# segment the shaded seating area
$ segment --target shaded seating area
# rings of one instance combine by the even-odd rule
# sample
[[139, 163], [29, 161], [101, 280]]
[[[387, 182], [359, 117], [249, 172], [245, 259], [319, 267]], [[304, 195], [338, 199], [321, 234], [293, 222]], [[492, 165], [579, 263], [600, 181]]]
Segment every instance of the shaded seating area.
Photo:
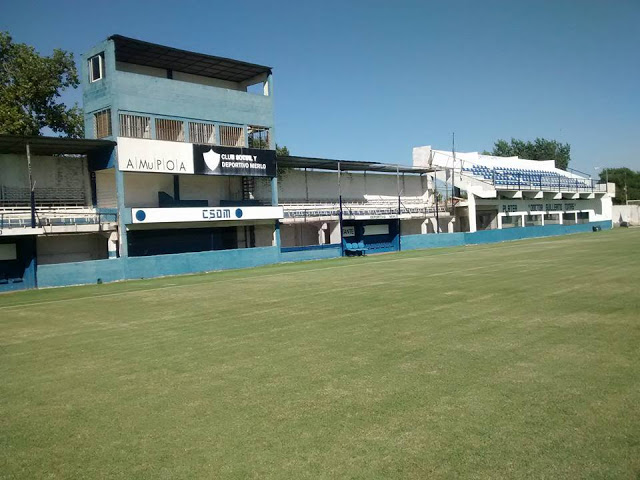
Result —
[[594, 190], [594, 180], [587, 178], [581, 178], [567, 175], [563, 175], [557, 172], [551, 171], [503, 167], [505, 168], [494, 168], [482, 165], [474, 165], [468, 168], [463, 168], [463, 172], [485, 181], [489, 182], [496, 186], [507, 188], [525, 189], [556, 190]]
[[368, 250], [365, 246], [364, 241], [356, 242], [348, 242], [343, 239], [343, 249], [346, 255], [357, 256], [361, 256], [365, 255]]

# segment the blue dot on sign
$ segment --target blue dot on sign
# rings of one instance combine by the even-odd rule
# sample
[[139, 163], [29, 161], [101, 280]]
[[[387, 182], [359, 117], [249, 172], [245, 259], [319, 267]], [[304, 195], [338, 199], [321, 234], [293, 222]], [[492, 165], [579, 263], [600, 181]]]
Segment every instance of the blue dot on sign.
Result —
[[241, 218], [243, 214], [242, 209], [238, 208], [237, 210], [236, 208], [235, 214], [237, 218]]
[[137, 220], [141, 222], [145, 220], [146, 216], [145, 212], [142, 210], [138, 210], [135, 215]]

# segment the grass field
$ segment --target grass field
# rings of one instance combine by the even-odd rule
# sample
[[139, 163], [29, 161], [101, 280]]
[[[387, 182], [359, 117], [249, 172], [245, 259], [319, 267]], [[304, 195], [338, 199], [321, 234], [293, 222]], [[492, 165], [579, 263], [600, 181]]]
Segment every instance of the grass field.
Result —
[[25, 292], [0, 296], [0, 477], [5, 478], [292, 478], [639, 478], [640, 466], [640, 230], [621, 230], [509, 243], [272, 266], [249, 270], [92, 286]]

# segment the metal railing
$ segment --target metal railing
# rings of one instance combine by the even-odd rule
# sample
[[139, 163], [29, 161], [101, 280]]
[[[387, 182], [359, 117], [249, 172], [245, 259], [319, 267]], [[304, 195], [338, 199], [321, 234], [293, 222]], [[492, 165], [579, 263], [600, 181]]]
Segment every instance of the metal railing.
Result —
[[525, 190], [548, 191], [560, 192], [603, 193], [607, 191], [607, 185], [599, 183], [597, 180], [589, 178], [580, 178], [549, 174], [531, 174], [519, 172], [510, 172], [498, 169], [493, 169], [486, 173], [476, 174], [469, 171], [463, 173], [463, 175], [487, 184], [498, 190]]
[[[399, 209], [397, 200], [384, 202], [379, 201], [371, 202], [344, 202], [342, 206], [342, 212], [343, 216], [348, 218], [361, 216], [374, 217], [378, 216], [383, 217], [397, 217], [399, 211], [401, 215], [414, 215], [422, 217], [426, 217], [436, 213], [436, 209], [435, 205], [401, 203]], [[310, 202], [280, 203], [284, 210], [284, 214], [285, 218], [309, 218], [338, 217], [340, 213], [340, 206], [338, 202]], [[443, 213], [447, 212], [447, 206], [441, 203], [438, 207], [438, 211]]]
[[[42, 210], [36, 209], [36, 228], [46, 227], [65, 226], [98, 225], [117, 222], [117, 213], [108, 213], [66, 210]], [[0, 210], [0, 230], [18, 228], [31, 228], [31, 212], [26, 210], [18, 209]]]

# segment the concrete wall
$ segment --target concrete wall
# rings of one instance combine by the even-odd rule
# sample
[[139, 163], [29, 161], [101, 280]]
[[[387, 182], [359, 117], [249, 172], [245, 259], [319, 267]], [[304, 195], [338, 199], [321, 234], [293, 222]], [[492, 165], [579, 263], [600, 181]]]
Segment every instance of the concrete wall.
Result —
[[[96, 283], [99, 279], [103, 282], [183, 274], [219, 270], [251, 267], [284, 261], [298, 261], [339, 257], [341, 252], [340, 245], [333, 244], [313, 247], [283, 248], [281, 253], [277, 247], [269, 247], [154, 256], [150, 257], [134, 257], [59, 264], [43, 265], [38, 268], [37, 275], [39, 287], [46, 287]], [[521, 239], [585, 232], [590, 232], [595, 225], [605, 229], [613, 225], [605, 221], [579, 225], [557, 225], [541, 227], [526, 227], [514, 229], [486, 231], [471, 233], [460, 233], [411, 235], [403, 236], [401, 242], [402, 250], [445, 247], [498, 242]]]
[[631, 225], [635, 226], [640, 225], [640, 205], [614, 205], [612, 211], [613, 209], [612, 218], [614, 225], [619, 226], [621, 222], [626, 222]]
[[324, 259], [337, 258], [341, 257], [341, 246], [338, 244], [331, 244], [327, 245], [324, 245], [312, 247], [282, 248], [281, 259], [282, 262], [293, 262]]
[[612, 226], [611, 221], [603, 221], [574, 225], [556, 225], [514, 228], [498, 230], [488, 230], [469, 233], [461, 233], [414, 235], [402, 236], [402, 250], [455, 246], [502, 242], [522, 239], [561, 235], [574, 233], [589, 232], [596, 226], [609, 230]]
[[[315, 200], [338, 199], [337, 172], [307, 171], [306, 176], [304, 170], [288, 169], [278, 180], [279, 192], [279, 201], [284, 202]], [[341, 177], [343, 201], [363, 201], [367, 199], [374, 200], [380, 197], [397, 197], [397, 181], [395, 175], [370, 173], [348, 173], [342, 172]], [[427, 193], [427, 180], [426, 176], [408, 175], [400, 176], [400, 186], [403, 196], [412, 196], [421, 197]]]
[[280, 228], [281, 242], [281, 246], [286, 247], [320, 245], [320, 225], [313, 223], [299, 223], [297, 224], [282, 224]]
[[[192, 175], [179, 175], [180, 187], [180, 200], [207, 200], [210, 206], [218, 206], [221, 200], [242, 200], [242, 190], [241, 177]], [[124, 173], [125, 195], [125, 207], [158, 207], [158, 192], [162, 191], [174, 197], [174, 186], [173, 175], [165, 174], [141, 173]]]
[[97, 208], [103, 208], [116, 209], [117, 207], [116, 185], [115, 174], [115, 169], [108, 169], [104, 170], [95, 171], [96, 183], [96, 192]]
[[413, 220], [401, 220], [401, 227], [400, 231], [402, 236], [407, 235], [422, 234], [422, 226], [425, 221], [421, 219], [415, 219]]
[[108, 248], [107, 250], [108, 237], [101, 234], [70, 234], [66, 235], [50, 235], [37, 237], [37, 260], [39, 265], [75, 262], [104, 259], [108, 259]]
[[44, 265], [38, 268], [38, 287], [48, 287], [98, 283], [98, 281], [109, 282], [130, 279], [136, 279], [185, 274], [228, 269], [245, 268], [279, 262], [279, 252], [277, 247], [258, 248], [164, 255], [148, 257], [133, 257], [49, 265]]
[[[34, 183], [36, 189], [47, 188], [61, 189], [66, 188], [80, 189], [84, 192], [86, 206], [91, 204], [91, 192], [86, 157], [42, 156], [32, 156], [32, 175]], [[0, 158], [0, 185], [11, 187], [29, 188], [28, 166], [26, 155], [2, 154]]]

